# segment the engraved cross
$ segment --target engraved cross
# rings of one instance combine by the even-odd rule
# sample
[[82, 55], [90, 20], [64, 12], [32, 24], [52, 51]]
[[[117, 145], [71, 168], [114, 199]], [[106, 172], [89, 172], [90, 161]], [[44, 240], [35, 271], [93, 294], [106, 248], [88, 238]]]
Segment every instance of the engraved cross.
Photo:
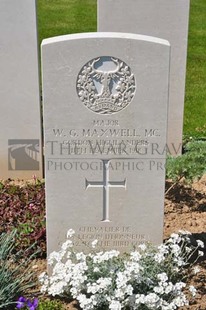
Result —
[[126, 189], [126, 179], [125, 179], [122, 181], [109, 181], [109, 160], [102, 160], [103, 164], [103, 181], [88, 181], [86, 178], [86, 189], [91, 187], [98, 188], [100, 188], [99, 187], [103, 189], [103, 217], [102, 221], [106, 222], [110, 222], [109, 217], [109, 189], [113, 187], [118, 188], [122, 187]]

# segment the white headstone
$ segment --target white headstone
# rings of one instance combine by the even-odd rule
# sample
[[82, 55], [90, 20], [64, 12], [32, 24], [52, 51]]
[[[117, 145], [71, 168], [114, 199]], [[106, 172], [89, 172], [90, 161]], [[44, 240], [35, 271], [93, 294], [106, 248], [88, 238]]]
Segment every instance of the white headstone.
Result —
[[[167, 41], [145, 36], [115, 33], [94, 33], [70, 35], [44, 40], [42, 46], [45, 153], [48, 253], [58, 249], [59, 244], [64, 241], [68, 229], [73, 228], [80, 239], [89, 245], [95, 239], [99, 239], [99, 247], [106, 249], [114, 248], [124, 251], [146, 240], [156, 243], [162, 242], [163, 224], [165, 170], [164, 172], [167, 117], [169, 63], [170, 46]], [[75, 247], [82, 250], [82, 243], [77, 239]]]
[[39, 76], [36, 17], [36, 5], [35, 0], [1, 0], [0, 3], [0, 97], [0, 121], [1, 125], [0, 136], [0, 179], [14, 178], [27, 179], [31, 179], [34, 174], [38, 179], [42, 177], [41, 125], [40, 108]]
[[182, 148], [183, 117], [184, 111], [185, 83], [186, 62], [187, 54], [188, 25], [190, 0], [98, 0], [98, 31], [113, 31], [135, 33], [163, 38], [169, 41], [171, 45], [171, 55], [169, 98], [168, 123], [168, 137], [167, 139], [169, 151], [173, 156], [181, 154]]

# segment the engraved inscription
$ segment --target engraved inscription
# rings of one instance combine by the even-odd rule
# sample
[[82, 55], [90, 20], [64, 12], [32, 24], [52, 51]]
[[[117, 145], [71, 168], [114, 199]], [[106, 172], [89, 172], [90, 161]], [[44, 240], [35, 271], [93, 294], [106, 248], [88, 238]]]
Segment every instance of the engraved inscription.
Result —
[[120, 111], [130, 104], [134, 96], [135, 92], [135, 79], [129, 67], [126, 63], [119, 59], [114, 57], [108, 56], [103, 56], [91, 60], [83, 66], [77, 78], [77, 93], [79, 97], [86, 107], [96, 113], [106, 115], [115, 113]]
[[105, 222], [109, 222], [109, 188], [114, 187], [121, 187], [126, 188], [126, 179], [122, 181], [109, 181], [109, 160], [103, 160], [103, 181], [88, 181], [86, 178], [86, 189], [90, 187], [98, 187], [103, 188], [103, 217], [102, 221]]
[[162, 131], [158, 128], [138, 126], [134, 127], [126, 126], [122, 126], [121, 122], [117, 119], [105, 119], [101, 118], [99, 119], [93, 119], [88, 127], [84, 126], [83, 128], [74, 126], [65, 128], [52, 128], [52, 134], [55, 138], [55, 140], [46, 142], [47, 146], [50, 150], [50, 154], [56, 156], [72, 156], [74, 155], [80, 157], [81, 155], [88, 156], [94, 155], [115, 156], [123, 157], [128, 156], [143, 157], [141, 156], [160, 157], [166, 154], [171, 154], [177, 151], [172, 143], [169, 149], [167, 144], [163, 145], [161, 144], [162, 136]]
[[81, 247], [83, 243], [89, 247], [91, 246], [91, 242], [96, 239], [98, 240], [97, 247], [102, 248], [119, 248], [119, 249], [127, 247], [132, 248], [136, 247], [140, 244], [144, 242], [149, 242], [150, 238], [144, 234], [138, 233], [133, 232], [131, 226], [125, 226], [119, 227], [121, 226], [98, 227], [95, 226], [91, 227], [84, 226], [78, 228], [77, 234], [77, 238], [74, 242], [75, 246], [79, 246]]

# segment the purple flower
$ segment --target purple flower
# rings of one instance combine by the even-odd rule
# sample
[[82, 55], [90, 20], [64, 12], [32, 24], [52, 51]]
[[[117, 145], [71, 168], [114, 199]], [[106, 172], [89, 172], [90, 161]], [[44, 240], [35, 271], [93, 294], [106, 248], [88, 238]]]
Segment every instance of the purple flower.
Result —
[[27, 302], [27, 307], [29, 307], [29, 310], [35, 310], [38, 306], [38, 300], [39, 299], [35, 298], [32, 303], [29, 299]]
[[18, 299], [16, 308], [19, 309], [23, 308], [25, 306], [26, 298], [24, 297], [19, 297], [19, 299]]
[[20, 297], [17, 302], [17, 304], [16, 308], [19, 309], [26, 307], [30, 308], [28, 309], [31, 310], [36, 310], [36, 309], [38, 306], [38, 299], [36, 298], [32, 301], [28, 299], [27, 299], [24, 297]]

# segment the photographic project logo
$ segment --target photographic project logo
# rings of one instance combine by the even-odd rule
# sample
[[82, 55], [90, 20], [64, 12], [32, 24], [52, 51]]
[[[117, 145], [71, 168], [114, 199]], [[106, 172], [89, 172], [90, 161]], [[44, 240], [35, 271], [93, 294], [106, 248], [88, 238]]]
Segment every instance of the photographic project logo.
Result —
[[32, 170], [36, 171], [39, 170], [40, 166], [39, 162], [40, 162], [39, 141], [38, 139], [9, 139], [8, 142], [8, 170], [12, 170], [16, 171], [21, 170]]

